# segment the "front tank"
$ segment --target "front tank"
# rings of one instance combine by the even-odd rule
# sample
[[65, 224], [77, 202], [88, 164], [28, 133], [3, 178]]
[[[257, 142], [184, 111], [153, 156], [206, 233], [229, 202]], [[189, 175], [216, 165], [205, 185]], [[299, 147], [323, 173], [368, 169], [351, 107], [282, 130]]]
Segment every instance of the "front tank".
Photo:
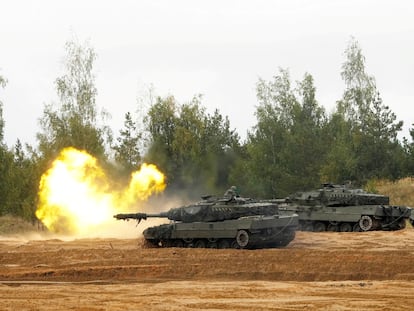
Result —
[[173, 223], [147, 228], [143, 233], [145, 238], [151, 245], [161, 247], [178, 247], [251, 249], [262, 248], [283, 247], [287, 245], [294, 239], [299, 217], [295, 214], [290, 212], [279, 212], [277, 204], [270, 202], [262, 202], [248, 198], [243, 198], [234, 196], [218, 198], [207, 196], [200, 202], [168, 211], [169, 219], [173, 220]]
[[177, 222], [148, 228], [143, 232], [144, 238], [154, 246], [167, 247], [184, 247], [207, 248], [220, 248], [251, 249], [281, 247], [287, 246], [295, 237], [295, 233], [298, 223], [298, 216], [294, 214], [282, 216], [277, 215], [269, 216], [250, 216], [229, 220], [210, 222], [195, 222], [189, 223]]

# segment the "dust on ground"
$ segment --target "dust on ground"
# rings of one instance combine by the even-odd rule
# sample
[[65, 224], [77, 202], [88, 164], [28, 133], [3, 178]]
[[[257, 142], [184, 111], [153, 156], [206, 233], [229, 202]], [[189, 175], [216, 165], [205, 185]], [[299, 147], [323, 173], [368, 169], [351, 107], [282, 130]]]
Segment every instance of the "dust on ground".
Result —
[[165, 249], [143, 247], [142, 239], [103, 238], [64, 240], [58, 238], [40, 239], [29, 239], [22, 237], [1, 237], [0, 242], [0, 305], [3, 310], [211, 310], [412, 310], [414, 302], [414, 228], [409, 228], [391, 232], [338, 233], [330, 232], [319, 233], [297, 232], [295, 239], [287, 248], [255, 250], [234, 250], [169, 248]]

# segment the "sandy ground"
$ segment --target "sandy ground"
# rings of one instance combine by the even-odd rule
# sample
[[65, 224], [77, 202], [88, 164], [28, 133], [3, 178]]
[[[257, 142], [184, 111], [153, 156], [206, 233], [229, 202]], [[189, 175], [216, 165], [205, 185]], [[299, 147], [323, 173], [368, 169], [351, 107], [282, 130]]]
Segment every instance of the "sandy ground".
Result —
[[298, 232], [295, 239], [288, 247], [281, 249], [247, 250], [187, 249], [170, 248], [166, 249], [143, 248], [141, 239], [82, 239], [67, 241], [58, 239], [32, 240], [21, 237], [0, 237], [0, 310], [299, 310], [414, 310], [414, 228], [408, 228], [402, 231], [355, 233], [320, 233]]

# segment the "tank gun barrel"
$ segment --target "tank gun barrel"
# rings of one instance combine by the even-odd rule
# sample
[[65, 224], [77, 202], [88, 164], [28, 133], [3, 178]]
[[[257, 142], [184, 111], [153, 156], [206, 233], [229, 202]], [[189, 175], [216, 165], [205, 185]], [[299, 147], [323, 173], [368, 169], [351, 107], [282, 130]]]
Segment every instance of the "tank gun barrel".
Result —
[[168, 215], [165, 213], [154, 214], [140, 213], [121, 213], [113, 216], [115, 218], [118, 220], [128, 220], [133, 219], [138, 221], [138, 223], [142, 220], [146, 220], [147, 218], [156, 217], [164, 218], [168, 218]]

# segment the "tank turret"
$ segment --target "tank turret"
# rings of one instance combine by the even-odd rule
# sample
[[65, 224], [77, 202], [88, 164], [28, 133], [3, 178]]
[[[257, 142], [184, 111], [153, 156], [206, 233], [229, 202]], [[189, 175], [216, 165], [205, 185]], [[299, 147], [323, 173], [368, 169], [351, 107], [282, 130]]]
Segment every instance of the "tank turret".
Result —
[[344, 185], [337, 185], [328, 183], [324, 183], [320, 189], [296, 193], [288, 197], [286, 201], [300, 204], [309, 205], [341, 206], [371, 205], [389, 205], [389, 197], [384, 195], [369, 193], [361, 189], [357, 189]]
[[255, 202], [251, 199], [239, 198], [214, 198], [207, 196], [202, 201], [185, 206], [171, 209], [168, 211], [156, 214], [137, 213], [127, 214], [120, 214], [114, 215], [114, 218], [126, 220], [129, 219], [135, 219], [139, 221], [144, 220], [151, 217], [166, 218], [170, 220], [183, 222], [186, 223], [203, 221], [208, 222], [220, 221], [234, 219], [242, 217], [258, 215], [276, 215], [278, 212], [278, 208], [276, 204], [270, 203], [263, 203]]
[[119, 220], [126, 220], [133, 219], [139, 221], [152, 217], [166, 218], [172, 221], [171, 223], [145, 229], [143, 233], [146, 240], [153, 245], [164, 247], [198, 247], [221, 248], [257, 248], [286, 246], [293, 240], [298, 222], [298, 216], [290, 212], [279, 213], [278, 204], [271, 202], [265, 202], [231, 195], [223, 197], [204, 196], [202, 201], [188, 205], [171, 209], [157, 214], [135, 213], [118, 214], [113, 217]]

